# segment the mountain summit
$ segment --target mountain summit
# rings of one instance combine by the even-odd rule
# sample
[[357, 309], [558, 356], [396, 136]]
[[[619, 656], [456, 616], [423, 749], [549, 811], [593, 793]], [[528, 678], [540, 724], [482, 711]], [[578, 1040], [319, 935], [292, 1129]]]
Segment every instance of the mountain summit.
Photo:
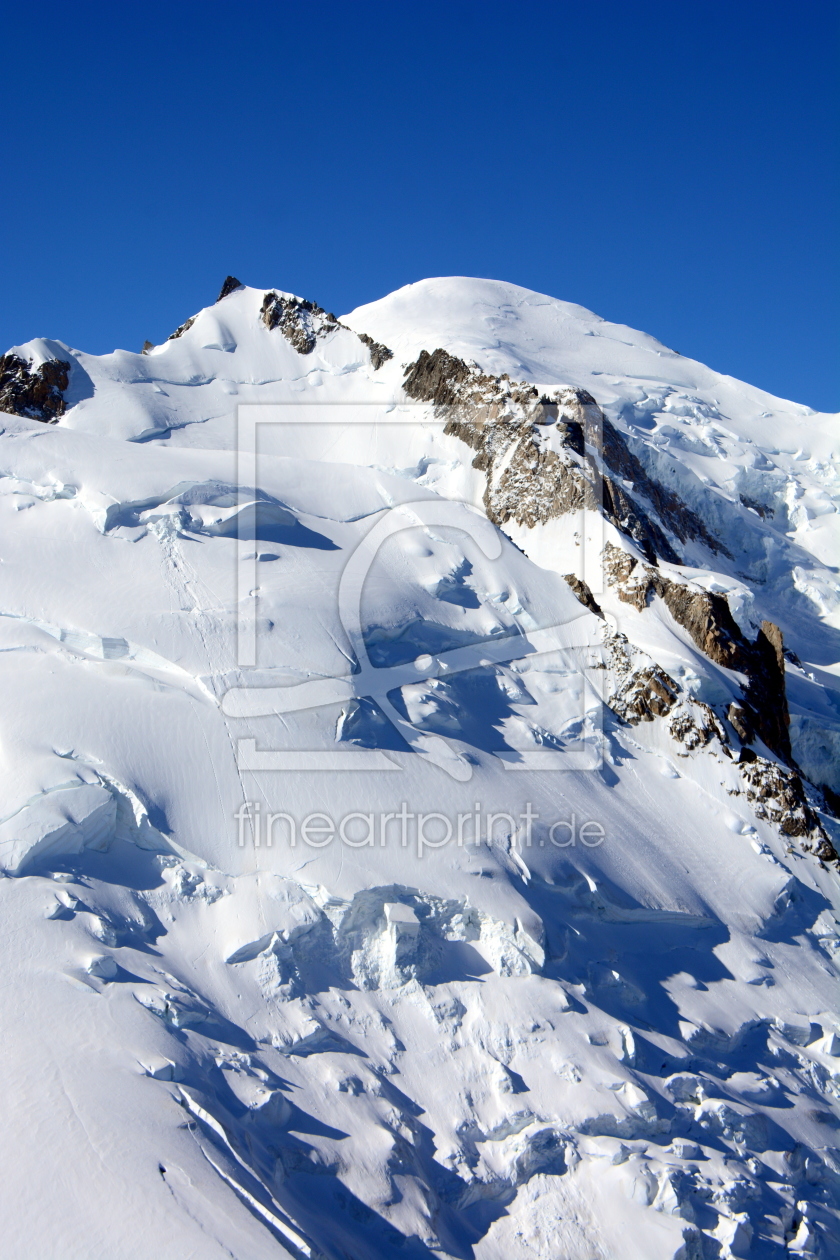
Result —
[[0, 357], [3, 759], [0, 835], [10, 1077], [3, 1186], [8, 1256], [448, 1257], [466, 1260], [834, 1256], [840, 1234], [838, 932], [840, 629], [837, 419], [773, 397], [576, 306], [499, 281], [427, 279], [341, 317], [282, 289], [253, 289], [228, 276], [215, 303], [185, 320], [163, 344], [98, 357], [40, 338]]

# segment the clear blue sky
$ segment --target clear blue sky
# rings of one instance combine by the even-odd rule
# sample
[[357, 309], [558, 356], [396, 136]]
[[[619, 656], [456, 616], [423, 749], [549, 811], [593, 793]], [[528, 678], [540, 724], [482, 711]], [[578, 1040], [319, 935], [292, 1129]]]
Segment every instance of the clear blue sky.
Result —
[[494, 0], [356, 0], [135, 3], [42, 1], [35, 7], [4, 5], [3, 58], [2, 348], [44, 334], [97, 353], [161, 340], [190, 313], [212, 301], [228, 271], [251, 285], [295, 290], [339, 314], [426, 275], [465, 274], [504, 279], [575, 302], [654, 334], [676, 350], [772, 391], [822, 409], [840, 410], [838, 218], [837, 4], [706, 0], [682, 2]]

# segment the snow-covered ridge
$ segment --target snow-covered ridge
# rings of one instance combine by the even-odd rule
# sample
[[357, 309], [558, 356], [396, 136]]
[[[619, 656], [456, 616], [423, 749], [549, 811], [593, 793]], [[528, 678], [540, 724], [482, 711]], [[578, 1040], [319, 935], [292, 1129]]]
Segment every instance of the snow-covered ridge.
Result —
[[[47, 338], [13, 348], [0, 364], [2, 758], [0, 837], [11, 1090], [3, 1184], [8, 1255], [138, 1255], [373, 1257], [443, 1255], [465, 1260], [834, 1256], [839, 1232], [838, 803], [838, 420], [771, 397], [570, 304], [495, 281], [428, 279], [340, 318], [282, 289], [251, 290], [229, 276], [216, 303], [186, 320], [163, 345], [93, 357]], [[257, 461], [237, 452], [237, 408], [266, 404]], [[255, 620], [257, 665], [242, 664], [241, 634]]]

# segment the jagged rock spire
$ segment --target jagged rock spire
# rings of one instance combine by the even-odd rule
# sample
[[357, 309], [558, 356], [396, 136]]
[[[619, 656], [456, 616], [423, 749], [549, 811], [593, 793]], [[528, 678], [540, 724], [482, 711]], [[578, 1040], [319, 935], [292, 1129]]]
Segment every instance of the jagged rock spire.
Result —
[[240, 281], [235, 277], [228, 275], [223, 284], [216, 302], [220, 301], [236, 290], [243, 287]]

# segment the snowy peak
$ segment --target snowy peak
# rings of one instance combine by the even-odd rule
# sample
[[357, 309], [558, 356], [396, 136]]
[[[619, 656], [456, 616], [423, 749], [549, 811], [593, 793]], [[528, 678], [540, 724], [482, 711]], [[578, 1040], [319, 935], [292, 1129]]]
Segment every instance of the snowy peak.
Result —
[[[0, 562], [0, 854], [5, 979], [16, 1015], [7, 1030], [9, 1163], [4, 1169], [10, 1254], [71, 1256], [80, 1236], [104, 1254], [159, 1254], [383, 1260], [397, 1254], [479, 1260], [622, 1256], [629, 1260], [832, 1255], [840, 1217], [837, 1146], [840, 775], [837, 420], [771, 397], [570, 304], [498, 282], [454, 278], [423, 281], [339, 319], [308, 299], [227, 279], [216, 302], [187, 319], [162, 345], [96, 357], [44, 339], [14, 349], [1, 361]], [[45, 1188], [44, 1149], [63, 1173]]]

